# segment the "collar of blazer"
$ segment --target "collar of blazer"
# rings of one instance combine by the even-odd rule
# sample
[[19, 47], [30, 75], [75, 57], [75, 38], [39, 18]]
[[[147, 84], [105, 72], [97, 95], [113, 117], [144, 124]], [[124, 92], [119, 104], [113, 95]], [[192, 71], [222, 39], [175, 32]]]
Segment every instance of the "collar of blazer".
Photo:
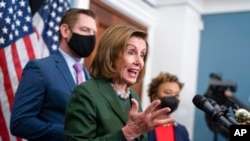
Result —
[[58, 50], [56, 51], [52, 54], [51, 55], [55, 61], [55, 63], [59, 71], [62, 75], [62, 77], [64, 77], [66, 81], [69, 86], [70, 90], [73, 91], [73, 90], [76, 86], [76, 85], [72, 76], [68, 74], [72, 74], [71, 73], [68, 67], [66, 62], [61, 53]]
[[[103, 78], [99, 78], [101, 79], [97, 79], [97, 81], [98, 87], [100, 91], [99, 91], [104, 98], [105, 99], [106, 99], [112, 108], [112, 109], [122, 121], [125, 125], [128, 119], [128, 113], [124, 113], [122, 109], [123, 109], [120, 103], [119, 102], [119, 98], [116, 93], [116, 92], [113, 88], [109, 81]], [[133, 98], [137, 100], [139, 103], [139, 99], [137, 94], [131, 89], [130, 99]], [[141, 111], [141, 106], [139, 110]]]

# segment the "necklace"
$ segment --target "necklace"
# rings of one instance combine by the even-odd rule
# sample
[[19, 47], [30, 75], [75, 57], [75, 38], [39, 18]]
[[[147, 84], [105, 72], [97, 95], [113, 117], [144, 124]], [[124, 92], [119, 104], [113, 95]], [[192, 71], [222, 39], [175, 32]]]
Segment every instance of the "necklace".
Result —
[[130, 90], [126, 90], [128, 91], [124, 94], [123, 95], [120, 91], [116, 91], [117, 95], [123, 100], [125, 100], [129, 97], [130, 93]]
[[130, 92], [130, 88], [128, 88], [126, 89], [126, 93], [124, 94], [114, 88], [114, 85], [111, 83], [112, 86], [116, 92], [116, 93], [119, 97], [120, 99], [125, 100], [128, 98], [129, 98]]

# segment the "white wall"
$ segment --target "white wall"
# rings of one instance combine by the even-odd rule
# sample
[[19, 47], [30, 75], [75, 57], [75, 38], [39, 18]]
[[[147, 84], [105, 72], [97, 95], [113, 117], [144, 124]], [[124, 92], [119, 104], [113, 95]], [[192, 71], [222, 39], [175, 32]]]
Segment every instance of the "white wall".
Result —
[[89, 9], [90, 1], [91, 0], [70, 0], [71, 4], [72, 7], [79, 8]]
[[178, 110], [173, 115], [176, 119], [187, 127], [191, 137], [193, 132], [194, 107], [192, 103], [192, 99], [196, 92], [196, 87], [198, 62], [200, 33], [202, 22], [199, 14], [195, 11], [188, 5], [180, 5], [166, 8], [159, 8], [160, 13], [157, 21], [155, 33], [155, 42], [153, 47], [154, 51], [151, 56], [153, 59], [152, 61], [154, 65], [151, 66], [151, 76], [156, 76], [160, 71], [164, 71], [172, 73], [177, 75], [185, 84], [180, 96], [181, 100]]

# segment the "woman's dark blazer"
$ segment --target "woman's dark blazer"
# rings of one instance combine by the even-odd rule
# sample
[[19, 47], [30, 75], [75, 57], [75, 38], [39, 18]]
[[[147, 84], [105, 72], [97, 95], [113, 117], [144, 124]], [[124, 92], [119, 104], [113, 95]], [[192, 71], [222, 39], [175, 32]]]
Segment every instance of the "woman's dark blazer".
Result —
[[[123, 111], [124, 109], [119, 101], [119, 97], [117, 95], [110, 82], [105, 79], [101, 78], [102, 79], [91, 79], [87, 81], [76, 87], [70, 97], [69, 102], [66, 108], [65, 131], [67, 138], [67, 140], [80, 141], [121, 141], [125, 140], [121, 130], [125, 125], [128, 119], [128, 113]], [[135, 98], [140, 104], [139, 96], [131, 89], [131, 98]], [[147, 141], [147, 136], [146, 134], [134, 139], [137, 141]], [[142, 108], [140, 107], [139, 111], [142, 111]]]

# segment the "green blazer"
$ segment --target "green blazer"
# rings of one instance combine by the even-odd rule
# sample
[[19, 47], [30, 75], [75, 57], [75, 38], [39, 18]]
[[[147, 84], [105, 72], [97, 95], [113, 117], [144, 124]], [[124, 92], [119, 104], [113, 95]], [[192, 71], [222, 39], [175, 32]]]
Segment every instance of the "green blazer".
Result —
[[[128, 113], [124, 112], [123, 108], [115, 91], [111, 85], [110, 82], [105, 79], [90, 79], [80, 85], [76, 87], [71, 95], [66, 108], [65, 131], [66, 136], [67, 140], [74, 141], [124, 141], [125, 139], [123, 134], [120, 128], [124, 127], [128, 119]], [[136, 99], [140, 104], [140, 100], [138, 96], [132, 89], [130, 97]], [[147, 141], [147, 135], [145, 134], [134, 140], [136, 141]], [[139, 111], [142, 111], [141, 105]]]

